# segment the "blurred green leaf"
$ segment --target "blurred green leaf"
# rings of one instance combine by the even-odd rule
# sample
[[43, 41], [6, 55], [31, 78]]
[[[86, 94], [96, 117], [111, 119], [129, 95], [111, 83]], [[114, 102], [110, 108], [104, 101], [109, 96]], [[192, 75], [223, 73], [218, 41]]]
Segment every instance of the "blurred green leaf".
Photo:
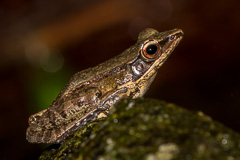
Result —
[[33, 75], [31, 81], [28, 87], [30, 92], [29, 91], [30, 95], [29, 96], [32, 102], [31, 105], [36, 105], [29, 107], [32, 109], [30, 109], [32, 113], [35, 113], [44, 109], [48, 108], [60, 92], [62, 88], [63, 88], [70, 78], [70, 75], [72, 75], [72, 71], [62, 69], [58, 71], [53, 73], [42, 71], [44, 70], [36, 71]]

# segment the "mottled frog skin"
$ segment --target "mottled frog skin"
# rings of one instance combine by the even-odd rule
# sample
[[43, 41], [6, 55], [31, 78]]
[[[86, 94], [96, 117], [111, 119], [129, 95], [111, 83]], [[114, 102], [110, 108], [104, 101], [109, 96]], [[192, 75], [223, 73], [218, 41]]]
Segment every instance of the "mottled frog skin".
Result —
[[77, 73], [70, 79], [69, 83], [65, 86], [57, 97], [47, 109], [33, 115], [29, 119], [29, 126], [26, 133], [27, 140], [32, 143], [60, 143], [63, 141], [76, 130], [89, 123], [101, 118], [106, 117], [109, 111], [115, 103], [117, 103], [120, 99], [128, 97], [134, 99], [140, 97], [142, 97], [155, 77], [158, 70], [181, 40], [183, 36], [183, 32], [179, 29], [175, 29], [164, 32], [159, 32], [155, 29], [147, 28], [139, 34], [137, 43], [132, 46], [119, 55], [95, 67], [84, 70]]

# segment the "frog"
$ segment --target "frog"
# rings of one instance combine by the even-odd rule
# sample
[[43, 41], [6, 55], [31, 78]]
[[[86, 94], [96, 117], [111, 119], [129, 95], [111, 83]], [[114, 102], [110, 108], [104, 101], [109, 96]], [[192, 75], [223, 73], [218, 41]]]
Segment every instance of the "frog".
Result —
[[29, 125], [26, 132], [26, 139], [31, 143], [62, 143], [65, 139], [71, 135], [77, 130], [82, 128], [87, 124], [103, 119], [108, 116], [109, 112], [117, 102], [124, 98], [136, 99], [142, 97], [146, 92], [156, 76], [159, 69], [182, 39], [183, 37], [183, 31], [180, 29], [173, 29], [168, 31], [160, 32], [151, 28], [147, 28], [140, 32], [136, 43], [115, 57], [108, 60], [94, 67], [86, 69], [77, 73], [73, 76], [48, 108], [30, 116], [28, 121]]

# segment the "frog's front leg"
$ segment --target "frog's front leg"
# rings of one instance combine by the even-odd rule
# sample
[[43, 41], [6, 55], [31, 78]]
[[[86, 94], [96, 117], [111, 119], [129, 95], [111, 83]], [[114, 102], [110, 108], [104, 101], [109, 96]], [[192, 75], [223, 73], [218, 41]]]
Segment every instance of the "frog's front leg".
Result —
[[109, 112], [109, 111], [113, 105], [117, 103], [120, 99], [127, 97], [126, 91], [127, 93], [128, 89], [129, 88], [123, 87], [125, 88], [118, 89], [114, 91], [110, 91], [104, 94], [102, 98], [101, 98], [102, 100], [99, 105], [98, 108], [101, 111], [98, 116], [97, 119], [107, 117], [107, 115]]

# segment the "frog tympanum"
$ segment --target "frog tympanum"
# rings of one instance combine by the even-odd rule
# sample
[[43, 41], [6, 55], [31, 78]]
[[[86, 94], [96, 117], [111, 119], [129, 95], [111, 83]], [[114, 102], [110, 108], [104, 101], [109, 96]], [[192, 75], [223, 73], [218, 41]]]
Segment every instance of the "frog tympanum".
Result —
[[164, 32], [159, 32], [154, 29], [148, 28], [139, 33], [137, 43], [132, 46], [119, 55], [95, 67], [84, 70], [77, 73], [72, 77], [67, 85], [62, 89], [60, 93], [50, 106], [50, 107], [40, 112], [33, 115], [29, 118], [29, 126], [26, 133], [27, 140], [32, 143], [60, 143], [75, 131], [85, 125], [101, 118], [106, 117], [113, 105], [123, 98], [134, 98], [142, 97], [155, 77], [158, 70], [181, 40], [183, 36], [183, 32], [179, 29], [175, 29]]

